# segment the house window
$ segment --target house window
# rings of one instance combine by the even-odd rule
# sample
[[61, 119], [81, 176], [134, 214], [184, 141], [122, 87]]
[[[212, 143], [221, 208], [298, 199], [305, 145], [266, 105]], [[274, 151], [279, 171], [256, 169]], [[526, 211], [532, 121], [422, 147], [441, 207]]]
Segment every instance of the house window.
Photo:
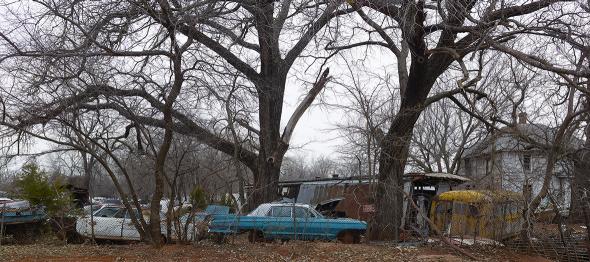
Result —
[[526, 153], [523, 157], [523, 170], [526, 172], [530, 172], [531, 170], [531, 155], [527, 154]]
[[465, 174], [467, 177], [471, 177], [472, 173], [471, 175], [471, 169], [472, 167], [471, 162], [469, 158], [467, 158], [464, 160], [465, 166]]
[[492, 173], [493, 163], [491, 158], [487, 158], [486, 161], [485, 168], [486, 166], [485, 174], [486, 176], [491, 174]]

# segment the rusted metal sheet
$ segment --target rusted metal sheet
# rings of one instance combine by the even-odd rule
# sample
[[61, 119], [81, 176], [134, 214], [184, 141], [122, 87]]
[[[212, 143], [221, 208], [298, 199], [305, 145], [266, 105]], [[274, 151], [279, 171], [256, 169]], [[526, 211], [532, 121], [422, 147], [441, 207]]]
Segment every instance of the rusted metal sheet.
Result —
[[[368, 177], [350, 178], [340, 178], [298, 181], [287, 181], [281, 182], [283, 196], [293, 199], [297, 202], [309, 204], [313, 206], [322, 205], [339, 200], [340, 202], [333, 208], [337, 215], [368, 221], [375, 212], [373, 192], [375, 188], [375, 183], [368, 179]], [[431, 186], [446, 185], [449, 189], [451, 185], [460, 184], [469, 181], [466, 177], [444, 173], [409, 173], [404, 176], [405, 180], [414, 186]], [[297, 194], [296, 199], [294, 195], [295, 191]]]
[[340, 200], [334, 210], [345, 217], [364, 220], [368, 220], [374, 212], [374, 207], [370, 197], [371, 191], [370, 185], [367, 183], [319, 183], [315, 184], [311, 183], [301, 185], [297, 202], [306, 203], [313, 205], [323, 204], [332, 200]]

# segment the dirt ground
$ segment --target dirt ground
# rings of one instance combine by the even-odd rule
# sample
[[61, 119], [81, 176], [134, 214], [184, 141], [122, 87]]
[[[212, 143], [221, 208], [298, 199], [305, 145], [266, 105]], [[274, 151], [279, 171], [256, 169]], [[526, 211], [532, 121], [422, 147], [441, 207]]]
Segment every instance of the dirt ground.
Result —
[[[206, 240], [193, 245], [170, 244], [158, 249], [141, 243], [131, 244], [78, 244], [64, 245], [50, 244], [8, 245], [0, 246], [0, 261], [126, 261], [274, 261], [419, 261], [423, 262], [436, 261], [469, 261], [468, 259], [457, 254], [447, 248], [436, 245], [416, 247], [400, 247], [389, 244], [362, 244], [350, 245], [333, 242], [314, 242], [292, 241], [284, 243], [250, 243], [243, 238], [238, 238], [225, 244], [218, 245]], [[502, 248], [479, 247], [466, 249], [482, 261], [550, 261], [539, 257], [515, 253]]]

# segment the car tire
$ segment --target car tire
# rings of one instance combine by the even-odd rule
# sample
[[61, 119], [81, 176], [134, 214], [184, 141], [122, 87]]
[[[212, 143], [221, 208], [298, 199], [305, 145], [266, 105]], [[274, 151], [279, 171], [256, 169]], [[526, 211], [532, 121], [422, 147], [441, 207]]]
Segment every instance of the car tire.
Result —
[[338, 238], [339, 241], [346, 244], [356, 244], [360, 243], [360, 234], [359, 232], [349, 231], [345, 231], [340, 233], [339, 233], [337, 238]]
[[258, 230], [253, 230], [249, 231], [248, 240], [252, 243], [261, 242], [265, 239], [264, 238], [263, 232], [262, 232]]
[[214, 233], [213, 232], [212, 237], [215, 243], [219, 244], [223, 244], [224, 243], [226, 238], [225, 239], [225, 234], [221, 233]]

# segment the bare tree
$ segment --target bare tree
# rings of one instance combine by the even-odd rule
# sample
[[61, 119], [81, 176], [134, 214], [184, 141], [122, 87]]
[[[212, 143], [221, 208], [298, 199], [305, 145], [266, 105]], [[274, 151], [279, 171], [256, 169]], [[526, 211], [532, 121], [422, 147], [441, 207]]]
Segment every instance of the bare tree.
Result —
[[[368, 34], [369, 39], [362, 39], [351, 44], [333, 45], [327, 48], [338, 51], [367, 45], [384, 47], [392, 53], [396, 61], [400, 92], [400, 101], [399, 106], [383, 139], [380, 144], [381, 149], [379, 163], [379, 183], [377, 189], [377, 212], [370, 231], [370, 238], [398, 239], [398, 229], [401, 221], [402, 189], [402, 179], [409, 154], [410, 143], [414, 128], [424, 108], [436, 101], [453, 95], [475, 93], [471, 100], [481, 96], [469, 88], [481, 78], [470, 74], [467, 66], [463, 59], [471, 53], [480, 52], [491, 48], [510, 53], [520, 52], [525, 57], [527, 51], [535, 51], [525, 48], [519, 50], [504, 43], [537, 34], [528, 28], [519, 27], [524, 23], [533, 26], [543, 27], [548, 22], [548, 18], [561, 15], [572, 16], [570, 12], [549, 12], [553, 7], [567, 5], [564, 1], [540, 0], [523, 3], [516, 1], [358, 1], [350, 3], [357, 8], [356, 12], [375, 34]], [[428, 97], [437, 79], [450, 69], [452, 64], [457, 64], [462, 75], [457, 81], [458, 87]], [[580, 74], [576, 72], [551, 65], [545, 68], [549, 70]], [[452, 102], [460, 102], [455, 98], [451, 97]], [[373, 9], [374, 13], [365, 13]], [[379, 35], [376, 41], [374, 35]]]
[[371, 181], [376, 178], [377, 163], [380, 150], [379, 144], [384, 135], [382, 130], [388, 125], [391, 118], [390, 112], [394, 106], [395, 101], [390, 99], [396, 92], [395, 84], [387, 75], [383, 76], [381, 72], [371, 72], [362, 61], [356, 60], [350, 56], [341, 55], [341, 59], [347, 66], [347, 75], [336, 81], [342, 92], [336, 92], [337, 102], [327, 104], [332, 108], [341, 112], [344, 117], [344, 123], [336, 123], [336, 129], [341, 133], [345, 143], [339, 147], [338, 152], [340, 153], [342, 162], [349, 162], [351, 167], [356, 171], [352, 173], [356, 176], [368, 176]]
[[[72, 84], [76, 90], [48, 103], [55, 105], [35, 119], [49, 119], [67, 109], [74, 107], [98, 110], [113, 109], [132, 121], [163, 128], [170, 134], [165, 137], [156, 166], [156, 183], [161, 184], [161, 167], [165, 162], [168, 141], [173, 131], [193, 136], [208, 145], [230, 155], [239, 152], [239, 160], [254, 173], [254, 191], [251, 199], [253, 204], [273, 200], [277, 197], [276, 190], [281, 162], [288, 147], [295, 127], [299, 119], [328, 81], [329, 73], [327, 69], [320, 74], [281, 132], [282, 109], [287, 75], [294, 63], [318, 33], [334, 18], [352, 12], [352, 8], [344, 9], [341, 1], [312, 4], [308, 1], [283, 0], [279, 3], [264, 1], [231, 1], [227, 2], [209, 1], [150, 1], [102, 2], [96, 5], [85, 1], [37, 2], [37, 8], [29, 14], [13, 13], [13, 19], [28, 24], [31, 33], [24, 42], [18, 40], [16, 31], [1, 33], [7, 54], [1, 61], [21, 59], [31, 63], [43, 63], [47, 66], [61, 65], [71, 69], [69, 75], [57, 78], [54, 70], [47, 71], [43, 77], [52, 81], [84, 78], [91, 71], [88, 66], [89, 61], [104, 57], [105, 67], [117, 62], [126, 66], [109, 69], [113, 78], [98, 82], [94, 78]], [[206, 74], [198, 75], [189, 71], [203, 61], [208, 61], [207, 71], [214, 72], [221, 68], [229, 68], [240, 75], [239, 81], [250, 86], [256, 102], [258, 128], [248, 125], [242, 125], [256, 134], [258, 138], [256, 149], [246, 148], [212, 132], [197, 119], [189, 105], [174, 106], [177, 97], [194, 90], [182, 91], [182, 86], [198, 86], [210, 77]], [[111, 102], [117, 99], [133, 100], [135, 106], [147, 104], [162, 114], [162, 118], [139, 111], [129, 112], [127, 105]], [[56, 35], [41, 24], [51, 19], [63, 30]], [[167, 85], [151, 76], [159, 70], [170, 77]], [[167, 73], [149, 63], [155, 61], [170, 61]], [[279, 45], [285, 37], [299, 39], [292, 44]], [[36, 124], [41, 121], [23, 121], [20, 126]], [[85, 102], [98, 97], [104, 97], [93, 105]], [[18, 7], [7, 4], [7, 13]], [[40, 86], [47, 85], [48, 81], [39, 81]], [[25, 44], [30, 38], [33, 44]], [[62, 43], [55, 47], [54, 42]]]
[[477, 142], [482, 138], [481, 134], [485, 131], [481, 122], [477, 121], [474, 117], [464, 113], [450, 102], [445, 101], [441, 101], [426, 109], [421, 118], [417, 124], [411, 145], [409, 165], [418, 170], [424, 172], [444, 172], [454, 174], [458, 173], [462, 156], [465, 149]]

